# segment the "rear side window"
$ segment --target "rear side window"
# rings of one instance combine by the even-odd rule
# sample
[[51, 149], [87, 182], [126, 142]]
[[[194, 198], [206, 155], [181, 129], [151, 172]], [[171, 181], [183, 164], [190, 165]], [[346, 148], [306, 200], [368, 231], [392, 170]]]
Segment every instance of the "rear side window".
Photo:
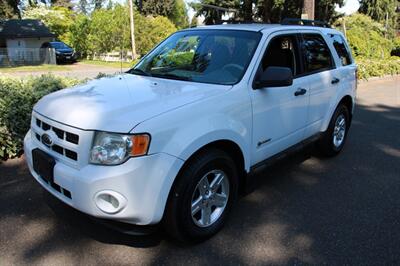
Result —
[[322, 36], [318, 34], [303, 34], [303, 40], [302, 45], [305, 58], [305, 69], [307, 73], [314, 72], [318, 72], [326, 70], [333, 68], [333, 62], [330, 50]]
[[352, 62], [351, 55], [350, 57], [350, 52], [347, 47], [345, 43], [345, 41], [341, 35], [337, 34], [330, 34], [329, 36], [332, 38], [333, 44], [336, 51], [341, 61], [343, 66], [350, 65]]

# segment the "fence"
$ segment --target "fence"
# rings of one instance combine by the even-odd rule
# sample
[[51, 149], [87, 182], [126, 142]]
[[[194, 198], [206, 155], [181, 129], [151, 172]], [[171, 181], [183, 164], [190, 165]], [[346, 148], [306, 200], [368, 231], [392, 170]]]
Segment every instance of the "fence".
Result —
[[56, 59], [55, 50], [52, 48], [0, 48], [0, 66], [19, 66], [30, 65], [51, 64], [56, 64]]
[[109, 62], [121, 62], [119, 61], [126, 62], [131, 62], [132, 60], [132, 54], [131, 52], [127, 52], [123, 51], [125, 52], [112, 52], [101, 54], [94, 54], [94, 55], [90, 57], [90, 59], [95, 60], [97, 60]]

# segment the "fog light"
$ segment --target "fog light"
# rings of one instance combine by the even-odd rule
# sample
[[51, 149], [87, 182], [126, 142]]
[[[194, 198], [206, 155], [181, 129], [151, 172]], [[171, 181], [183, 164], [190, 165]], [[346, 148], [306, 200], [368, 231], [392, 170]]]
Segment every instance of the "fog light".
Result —
[[109, 190], [105, 190], [97, 193], [94, 198], [96, 206], [103, 212], [107, 213], [108, 214], [114, 214], [120, 212], [126, 205], [127, 201], [124, 196], [114, 191]]

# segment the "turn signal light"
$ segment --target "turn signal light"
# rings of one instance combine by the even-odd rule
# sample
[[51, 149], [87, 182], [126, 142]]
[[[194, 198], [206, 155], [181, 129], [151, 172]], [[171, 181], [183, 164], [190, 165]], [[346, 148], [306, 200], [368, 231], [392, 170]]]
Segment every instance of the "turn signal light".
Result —
[[131, 150], [131, 155], [134, 156], [139, 156], [146, 155], [148, 151], [150, 140], [150, 136], [146, 134], [142, 134], [140, 135], [135, 135], [131, 136], [132, 145]]

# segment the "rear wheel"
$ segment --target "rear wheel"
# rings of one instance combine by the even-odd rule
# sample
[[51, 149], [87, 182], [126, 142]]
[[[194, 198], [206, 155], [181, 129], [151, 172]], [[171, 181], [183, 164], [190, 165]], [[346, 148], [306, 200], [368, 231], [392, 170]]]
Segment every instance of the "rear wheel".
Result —
[[338, 154], [343, 148], [346, 140], [348, 131], [350, 124], [350, 116], [348, 108], [342, 104], [338, 106], [333, 115], [327, 130], [324, 133], [318, 144], [319, 150], [326, 156], [334, 156]]
[[173, 237], [181, 241], [188, 242], [197, 242], [209, 238], [220, 230], [225, 222], [231, 208], [237, 197], [238, 183], [238, 175], [234, 162], [229, 155], [222, 151], [217, 149], [212, 149], [200, 153], [188, 163], [176, 181], [171, 191], [166, 210], [164, 224], [166, 231]]

